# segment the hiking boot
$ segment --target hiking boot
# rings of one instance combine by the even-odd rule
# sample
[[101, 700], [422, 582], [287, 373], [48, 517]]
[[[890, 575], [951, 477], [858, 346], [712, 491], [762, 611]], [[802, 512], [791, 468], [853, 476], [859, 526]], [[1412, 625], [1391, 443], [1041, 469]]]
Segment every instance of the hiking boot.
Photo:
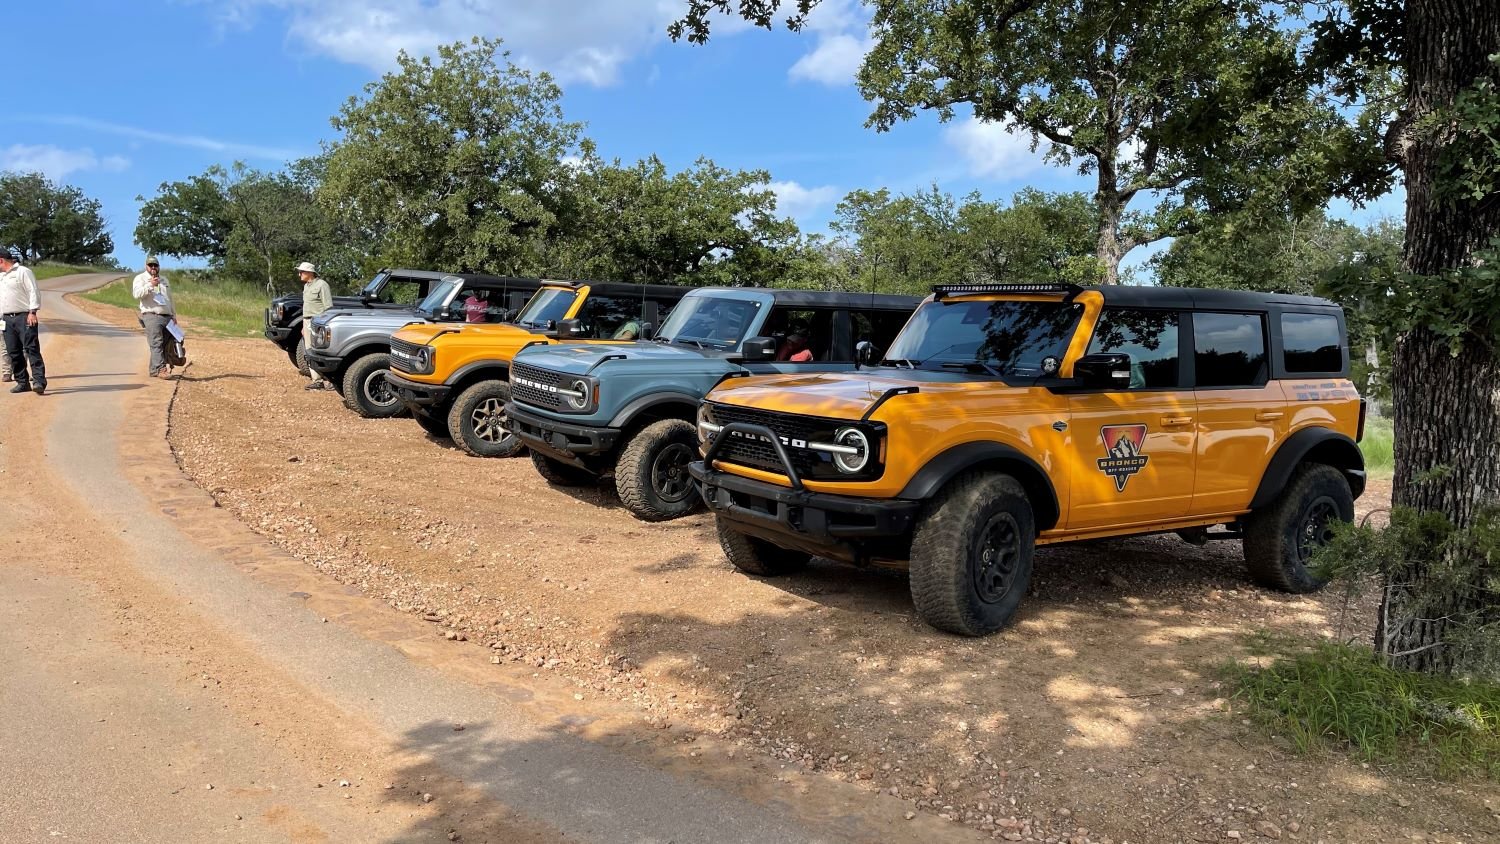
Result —
[[312, 381], [303, 388], [309, 391], [316, 391], [325, 389], [324, 383], [320, 381]]
[[46, 384], [40, 384], [33, 387], [33, 392], [39, 395], [44, 395], [46, 390]]
[[9, 393], [16, 394], [30, 392], [31, 388], [29, 384], [23, 383], [18, 383], [10, 389]]

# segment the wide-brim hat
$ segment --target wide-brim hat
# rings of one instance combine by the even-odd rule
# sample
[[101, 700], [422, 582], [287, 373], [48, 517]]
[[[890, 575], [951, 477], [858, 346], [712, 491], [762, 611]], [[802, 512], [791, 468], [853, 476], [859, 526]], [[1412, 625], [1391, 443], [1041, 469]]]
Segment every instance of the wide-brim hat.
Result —
[[316, 274], [317, 270], [313, 264], [303, 260], [296, 268], [296, 272], [307, 272]]

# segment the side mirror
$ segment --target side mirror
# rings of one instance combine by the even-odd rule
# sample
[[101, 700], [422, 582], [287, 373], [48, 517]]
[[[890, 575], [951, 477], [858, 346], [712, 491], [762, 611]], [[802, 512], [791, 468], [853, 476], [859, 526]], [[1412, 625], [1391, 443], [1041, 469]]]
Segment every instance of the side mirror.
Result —
[[557, 333], [559, 339], [578, 339], [587, 337], [588, 333], [583, 321], [575, 318], [562, 320], [556, 325]]
[[859, 341], [855, 347], [855, 361], [856, 367], [860, 367], [869, 366], [876, 356], [876, 350], [874, 345], [868, 341]]
[[777, 341], [771, 337], [753, 337], [745, 340], [741, 347], [741, 358], [746, 361], [771, 361], [775, 359]]
[[655, 325], [649, 321], [641, 322], [637, 335], [637, 340], [642, 341], [650, 340], [654, 337]]
[[1123, 389], [1128, 388], [1131, 377], [1131, 357], [1126, 353], [1099, 353], [1084, 356], [1075, 363], [1074, 374], [1085, 386]]
[[369, 291], [362, 291], [360, 297], [361, 302], [365, 305], [369, 305], [377, 303], [379, 299], [378, 295]]
[[458, 316], [453, 309], [445, 307], [440, 309], [434, 316], [436, 321], [453, 321], [457, 320]]

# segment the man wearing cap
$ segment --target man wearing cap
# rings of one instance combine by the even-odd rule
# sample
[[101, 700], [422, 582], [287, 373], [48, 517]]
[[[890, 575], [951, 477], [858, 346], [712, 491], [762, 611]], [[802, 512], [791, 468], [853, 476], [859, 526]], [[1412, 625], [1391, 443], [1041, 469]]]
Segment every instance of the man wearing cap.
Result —
[[0, 250], [0, 317], [3, 321], [4, 345], [13, 379], [16, 383], [9, 392], [18, 393], [33, 391], [39, 395], [44, 394], [46, 387], [45, 369], [40, 350], [38, 313], [40, 305], [37, 281], [31, 270], [21, 264], [17, 251]]
[[147, 258], [145, 271], [134, 277], [132, 284], [132, 293], [138, 301], [139, 311], [139, 320], [145, 331], [150, 353], [149, 373], [151, 377], [170, 378], [171, 368], [165, 357], [165, 339], [166, 327], [175, 315], [168, 281], [160, 275], [159, 262], [155, 255]]
[[[319, 277], [316, 268], [311, 262], [303, 261], [296, 268], [303, 285], [303, 328], [304, 342], [309, 349], [312, 345], [311, 328], [313, 319], [318, 315], [330, 309], [332, 302], [332, 295], [330, 287], [327, 282]], [[326, 389], [331, 387], [316, 370], [311, 370], [312, 381], [304, 388], [308, 390]]]

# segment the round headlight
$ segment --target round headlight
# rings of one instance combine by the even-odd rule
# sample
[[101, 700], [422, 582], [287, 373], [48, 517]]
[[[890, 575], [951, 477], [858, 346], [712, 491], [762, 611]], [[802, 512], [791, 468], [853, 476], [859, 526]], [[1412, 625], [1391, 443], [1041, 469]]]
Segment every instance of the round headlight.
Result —
[[718, 427], [715, 423], [711, 408], [707, 403], [700, 403], [697, 412], [697, 425], [700, 435], [706, 439], [716, 432]]
[[565, 397], [570, 406], [578, 410], [585, 410], [589, 407], [592, 397], [590, 383], [583, 379], [576, 379], [570, 387], [571, 392], [566, 394]]
[[851, 452], [842, 452], [833, 454], [833, 460], [839, 471], [849, 474], [857, 473], [863, 470], [870, 462], [871, 450], [869, 440], [863, 432], [855, 428], [847, 427], [836, 431], [834, 439], [835, 444], [850, 449], [855, 449]]

